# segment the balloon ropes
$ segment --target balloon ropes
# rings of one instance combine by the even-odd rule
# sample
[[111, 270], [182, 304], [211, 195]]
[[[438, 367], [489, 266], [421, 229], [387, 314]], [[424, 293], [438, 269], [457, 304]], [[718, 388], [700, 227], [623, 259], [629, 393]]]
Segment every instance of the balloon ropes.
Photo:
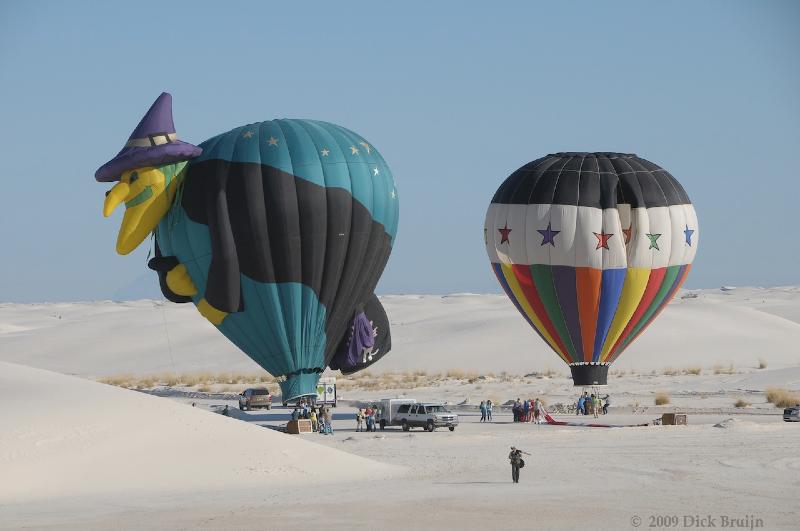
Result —
[[116, 182], [105, 198], [104, 215], [108, 216], [122, 203], [126, 206], [116, 245], [117, 253], [128, 254], [153, 232], [156, 238], [155, 256], [148, 265], [157, 272], [163, 295], [172, 302], [189, 302], [230, 341], [279, 380], [284, 400], [315, 394], [319, 375], [327, 366], [350, 373], [366, 368], [391, 350], [389, 319], [373, 291], [390, 256], [397, 230], [399, 209], [393, 174], [378, 150], [361, 136], [338, 125], [312, 120], [279, 119], [243, 125], [193, 146], [179, 138], [173, 125], [171, 95], [163, 92], [144, 116], [121, 151], [95, 173], [99, 182]]
[[555, 153], [520, 167], [500, 185], [488, 208], [484, 230], [486, 248], [494, 272], [504, 291], [525, 319], [554, 352], [570, 367], [575, 386], [606, 385], [609, 365], [649, 326], [675, 295], [688, 274], [697, 249], [699, 232], [694, 208], [681, 184], [664, 169], [631, 153]]

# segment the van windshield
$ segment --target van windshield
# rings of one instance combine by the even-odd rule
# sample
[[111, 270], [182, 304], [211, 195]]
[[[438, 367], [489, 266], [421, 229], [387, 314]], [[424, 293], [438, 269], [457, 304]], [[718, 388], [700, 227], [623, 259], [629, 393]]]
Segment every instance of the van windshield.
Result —
[[252, 392], [253, 395], [268, 395], [269, 393], [267, 389], [253, 389]]

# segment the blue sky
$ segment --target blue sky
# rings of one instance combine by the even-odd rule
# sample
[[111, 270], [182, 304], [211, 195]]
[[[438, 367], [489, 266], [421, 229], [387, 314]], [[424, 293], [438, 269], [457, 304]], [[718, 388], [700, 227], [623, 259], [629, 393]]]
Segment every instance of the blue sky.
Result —
[[0, 301], [82, 300], [111, 297], [133, 284], [155, 285], [155, 276], [147, 276], [145, 246], [126, 258], [113, 251], [121, 213], [104, 220], [100, 211], [107, 186], [94, 182], [94, 169], [117, 153], [144, 112], [162, 90], [173, 93], [175, 123], [181, 137], [195, 143], [244, 123], [282, 117], [305, 117], [335, 122], [358, 132], [380, 149], [395, 175], [402, 203], [397, 244], [378, 290], [383, 293], [499, 292], [482, 244], [484, 210], [501, 181], [520, 165], [553, 151], [632, 151], [668, 169], [684, 184], [698, 211], [703, 240], [687, 287], [800, 284], [800, 252], [795, 227], [800, 196], [800, 60], [800, 1], [628, 2], [80, 2], [0, 2]]

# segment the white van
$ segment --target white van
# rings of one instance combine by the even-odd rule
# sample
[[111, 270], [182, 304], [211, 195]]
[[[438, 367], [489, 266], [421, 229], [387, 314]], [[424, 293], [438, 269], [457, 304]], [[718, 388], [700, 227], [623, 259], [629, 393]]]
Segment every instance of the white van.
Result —
[[381, 430], [384, 430], [387, 425], [392, 425], [393, 421], [395, 418], [399, 407], [404, 404], [416, 404], [416, 399], [382, 399], [380, 402], [380, 413], [378, 417], [378, 423]]

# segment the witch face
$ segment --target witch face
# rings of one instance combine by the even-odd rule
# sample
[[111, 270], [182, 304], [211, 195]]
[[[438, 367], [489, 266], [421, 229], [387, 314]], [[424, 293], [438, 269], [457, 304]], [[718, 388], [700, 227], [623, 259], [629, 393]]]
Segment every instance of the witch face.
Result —
[[167, 174], [175, 174], [174, 164], [166, 166], [138, 168], [124, 172], [119, 181], [106, 195], [103, 212], [104, 216], [108, 218], [120, 203], [125, 203], [125, 212], [118, 236], [116, 247], [117, 252], [122, 255], [130, 254], [152, 232], [169, 209], [174, 198], [178, 179], [168, 179]]

